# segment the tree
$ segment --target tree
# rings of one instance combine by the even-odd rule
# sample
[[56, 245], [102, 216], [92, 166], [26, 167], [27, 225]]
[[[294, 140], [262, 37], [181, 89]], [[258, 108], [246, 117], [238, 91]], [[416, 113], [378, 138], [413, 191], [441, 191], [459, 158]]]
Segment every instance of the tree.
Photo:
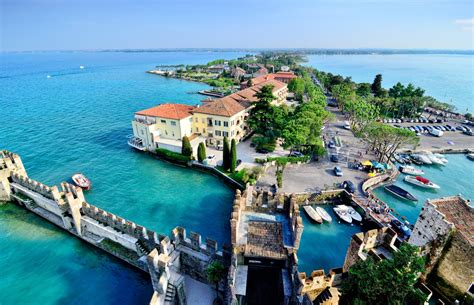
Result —
[[471, 120], [473, 119], [473, 115], [470, 113], [466, 113], [464, 116], [466, 120], [472, 121]]
[[200, 142], [198, 148], [198, 161], [201, 162], [206, 159], [206, 150], [204, 142]]
[[414, 286], [420, 275], [424, 270], [424, 258], [420, 256], [418, 248], [404, 242], [394, 254], [391, 259], [385, 259], [379, 262], [375, 262], [373, 258], [369, 256], [366, 260], [359, 261], [350, 268], [348, 274], [348, 278], [343, 282], [342, 291], [342, 298], [343, 304], [365, 304], [369, 305], [388, 304], [420, 304], [424, 297]]
[[415, 133], [409, 130], [398, 128], [378, 122], [373, 122], [369, 124], [357, 134], [364, 142], [368, 144], [370, 149], [373, 149], [379, 157], [378, 161], [381, 162], [390, 160], [396, 150], [403, 146], [416, 146], [420, 140]]
[[207, 266], [206, 270], [207, 276], [208, 281], [214, 284], [215, 284], [216, 292], [216, 299], [220, 298], [219, 297], [219, 292], [218, 287], [219, 283], [226, 275], [226, 271], [227, 271], [223, 264], [219, 261], [215, 261], [213, 262]]
[[236, 143], [235, 139], [232, 139], [231, 142], [230, 159], [230, 172], [233, 173], [234, 173], [237, 165], [237, 156], [236, 147]]
[[360, 97], [367, 98], [371, 96], [371, 84], [367, 83], [359, 83], [357, 86], [356, 92]]
[[280, 189], [283, 185], [283, 173], [287, 163], [287, 161], [283, 159], [279, 159], [278, 161], [277, 159], [277, 166], [275, 174], [276, 175], [277, 185]]
[[383, 96], [383, 91], [384, 91], [382, 87], [382, 76], [381, 74], [377, 74], [371, 86], [372, 93], [377, 97], [379, 97]]
[[230, 169], [230, 151], [228, 139], [227, 137], [224, 137], [223, 142], [223, 168], [226, 172], [227, 171]]
[[192, 157], [193, 151], [193, 150], [188, 137], [186, 136], [185, 135], [182, 139], [182, 149], [181, 154], [185, 156]]
[[248, 87], [246, 88], [249, 88], [253, 86], [252, 78], [251, 80], [250, 78], [247, 82], [246, 86]]
[[351, 129], [356, 133], [365, 128], [369, 124], [375, 120], [379, 115], [379, 108], [372, 103], [366, 101], [359, 97], [355, 100], [347, 102], [345, 108], [348, 113], [351, 124]]

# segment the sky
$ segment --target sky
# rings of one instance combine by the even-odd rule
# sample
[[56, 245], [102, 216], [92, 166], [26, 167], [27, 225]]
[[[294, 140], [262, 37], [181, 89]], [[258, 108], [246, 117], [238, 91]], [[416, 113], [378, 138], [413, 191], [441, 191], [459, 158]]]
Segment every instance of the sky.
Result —
[[179, 48], [371, 48], [424, 49], [457, 49], [474, 50], [474, 0], [250, 0], [28, 0], [0, 0], [0, 50], [5, 51], [53, 50], [133, 49]]

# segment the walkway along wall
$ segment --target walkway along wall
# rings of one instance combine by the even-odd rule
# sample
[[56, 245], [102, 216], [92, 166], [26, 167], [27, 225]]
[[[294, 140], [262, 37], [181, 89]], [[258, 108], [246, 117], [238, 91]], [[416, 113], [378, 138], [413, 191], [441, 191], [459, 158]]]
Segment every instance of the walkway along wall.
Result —
[[218, 251], [217, 241], [207, 238], [203, 244], [200, 235], [192, 232], [187, 237], [185, 228], [178, 227], [173, 230], [171, 237], [157, 233], [133, 222], [99, 208], [86, 202], [82, 189], [62, 181], [60, 190], [56, 185], [51, 187], [29, 178], [19, 156], [7, 151], [0, 151], [0, 202], [13, 201], [70, 233], [140, 269], [150, 274], [154, 290], [153, 296], [150, 304], [178, 304], [182, 305], [187, 304], [184, 277], [188, 276], [207, 285], [206, 267], [215, 260], [221, 262], [224, 266], [228, 266], [230, 261], [230, 251]]

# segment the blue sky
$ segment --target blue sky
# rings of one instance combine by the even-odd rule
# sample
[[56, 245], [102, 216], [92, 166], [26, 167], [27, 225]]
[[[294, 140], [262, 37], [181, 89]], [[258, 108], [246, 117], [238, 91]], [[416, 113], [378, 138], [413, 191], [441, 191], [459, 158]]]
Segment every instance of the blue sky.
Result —
[[474, 33], [474, 0], [272, 0], [113, 0], [0, 0], [1, 46], [2, 51], [37, 50], [117, 49], [124, 48], [420, 48], [443, 49], [473, 49]]

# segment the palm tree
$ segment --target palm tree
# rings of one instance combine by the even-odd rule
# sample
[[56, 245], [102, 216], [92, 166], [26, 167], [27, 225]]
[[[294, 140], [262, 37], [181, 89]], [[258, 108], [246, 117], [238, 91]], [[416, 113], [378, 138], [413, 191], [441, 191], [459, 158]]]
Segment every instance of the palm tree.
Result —
[[226, 269], [223, 264], [219, 261], [215, 261], [213, 262], [207, 266], [206, 270], [207, 276], [208, 281], [215, 284], [216, 292], [216, 300], [213, 304], [220, 304], [219, 295], [218, 285], [221, 280], [225, 277], [226, 273]]

